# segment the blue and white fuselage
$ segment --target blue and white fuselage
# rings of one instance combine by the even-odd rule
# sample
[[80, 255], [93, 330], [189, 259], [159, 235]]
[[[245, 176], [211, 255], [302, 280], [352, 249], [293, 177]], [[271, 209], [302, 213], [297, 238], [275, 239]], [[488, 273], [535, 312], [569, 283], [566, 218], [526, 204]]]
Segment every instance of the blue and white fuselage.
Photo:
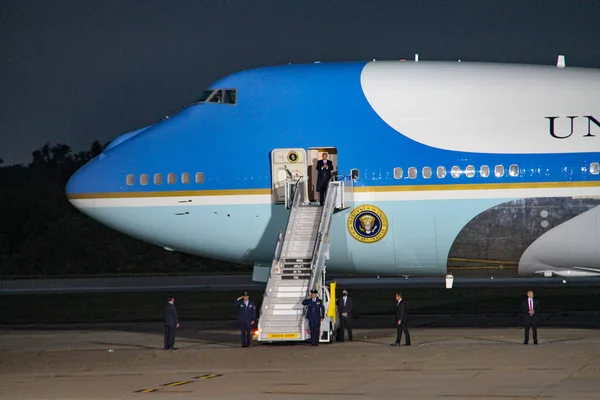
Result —
[[[600, 70], [478, 63], [375, 61], [371, 62], [293, 65], [254, 69], [233, 74], [213, 84], [203, 99], [169, 118], [119, 138], [72, 177], [66, 189], [70, 201], [84, 213], [118, 231], [165, 248], [226, 261], [249, 264], [271, 262], [277, 237], [285, 227], [289, 211], [273, 196], [279, 177], [273, 171], [273, 152], [277, 149], [295, 149], [307, 159], [300, 170], [293, 164], [287, 166], [301, 175], [311, 174], [322, 150], [335, 154], [334, 166], [340, 176], [356, 172], [353, 207], [333, 215], [328, 272], [411, 275], [444, 275], [449, 270], [484, 270], [492, 274], [518, 270], [520, 275], [540, 272], [576, 275], [600, 274], [600, 90]], [[364, 205], [376, 206], [388, 228], [384, 236], [372, 241], [357, 240], [354, 226], [348, 220], [353, 210]], [[216, 89], [221, 99], [215, 102]]]

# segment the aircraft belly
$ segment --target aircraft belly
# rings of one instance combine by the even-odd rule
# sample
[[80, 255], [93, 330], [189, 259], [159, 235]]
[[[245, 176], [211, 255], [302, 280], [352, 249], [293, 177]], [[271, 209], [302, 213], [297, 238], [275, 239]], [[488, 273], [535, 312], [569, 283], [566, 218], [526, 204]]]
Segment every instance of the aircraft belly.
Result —
[[[490, 271], [495, 274], [506, 271], [532, 273], [542, 268], [558, 267], [563, 268], [579, 267], [600, 268], [597, 225], [600, 218], [600, 198], [547, 197], [520, 199], [456, 199], [393, 201], [379, 201], [355, 203], [354, 207], [335, 214], [332, 221], [330, 237], [330, 259], [327, 264], [328, 272], [422, 276], [446, 274], [447, 270], [453, 273], [476, 270]], [[122, 233], [167, 248], [204, 257], [251, 265], [256, 262], [271, 262], [278, 234], [285, 229], [289, 212], [281, 205], [261, 204], [126, 206], [102, 207], [92, 201], [89, 207], [81, 210], [87, 215]], [[363, 239], [355, 233], [368, 225], [368, 219], [354, 222], [353, 215], [363, 210], [376, 210], [383, 218], [375, 221], [372, 237], [363, 232]], [[386, 231], [377, 231], [378, 221], [386, 223]]]

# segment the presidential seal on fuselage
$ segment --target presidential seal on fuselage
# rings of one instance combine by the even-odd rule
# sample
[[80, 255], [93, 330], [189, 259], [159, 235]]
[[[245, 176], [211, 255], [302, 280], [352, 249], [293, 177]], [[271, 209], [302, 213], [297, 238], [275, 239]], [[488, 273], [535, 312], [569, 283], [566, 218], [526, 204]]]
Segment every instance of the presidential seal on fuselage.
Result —
[[379, 241], [387, 234], [388, 228], [388, 221], [386, 216], [382, 210], [375, 206], [371, 205], [363, 205], [354, 209], [350, 214], [348, 220], [348, 230], [352, 237], [358, 241], [365, 243], [373, 243]]

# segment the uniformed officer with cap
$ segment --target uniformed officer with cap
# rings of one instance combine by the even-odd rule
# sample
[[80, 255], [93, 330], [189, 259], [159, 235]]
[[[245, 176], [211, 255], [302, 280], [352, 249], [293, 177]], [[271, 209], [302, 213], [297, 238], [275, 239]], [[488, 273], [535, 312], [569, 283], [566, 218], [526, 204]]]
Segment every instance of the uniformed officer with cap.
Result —
[[247, 292], [243, 292], [242, 296], [238, 297], [234, 304], [239, 310], [238, 317], [238, 322], [240, 326], [241, 331], [241, 335], [242, 347], [249, 347], [251, 342], [251, 335], [252, 337], [251, 329], [256, 319], [256, 307], [253, 302], [249, 300], [249, 296]]
[[309, 323], [311, 339], [311, 345], [318, 346], [319, 342], [320, 334], [320, 326], [325, 314], [325, 310], [321, 300], [317, 296], [318, 291], [314, 289], [310, 291], [311, 295], [301, 303], [305, 306], [308, 306], [306, 317]]

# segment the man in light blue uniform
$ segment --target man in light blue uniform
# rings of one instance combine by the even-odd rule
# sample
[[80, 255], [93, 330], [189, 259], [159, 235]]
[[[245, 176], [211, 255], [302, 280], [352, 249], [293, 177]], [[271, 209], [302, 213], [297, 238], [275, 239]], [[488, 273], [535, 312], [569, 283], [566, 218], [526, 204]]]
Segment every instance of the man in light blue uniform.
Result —
[[242, 347], [249, 347], [251, 342], [252, 334], [252, 327], [256, 320], [256, 307], [253, 302], [249, 300], [249, 296], [247, 292], [244, 292], [233, 304], [239, 309], [238, 318], [238, 322], [240, 326], [241, 331], [241, 335]]
[[309, 323], [311, 339], [311, 345], [318, 346], [319, 342], [320, 334], [320, 326], [325, 314], [325, 310], [321, 300], [317, 296], [318, 291], [314, 289], [310, 292], [312, 297], [305, 299], [302, 303], [303, 305], [308, 306], [306, 317]]

